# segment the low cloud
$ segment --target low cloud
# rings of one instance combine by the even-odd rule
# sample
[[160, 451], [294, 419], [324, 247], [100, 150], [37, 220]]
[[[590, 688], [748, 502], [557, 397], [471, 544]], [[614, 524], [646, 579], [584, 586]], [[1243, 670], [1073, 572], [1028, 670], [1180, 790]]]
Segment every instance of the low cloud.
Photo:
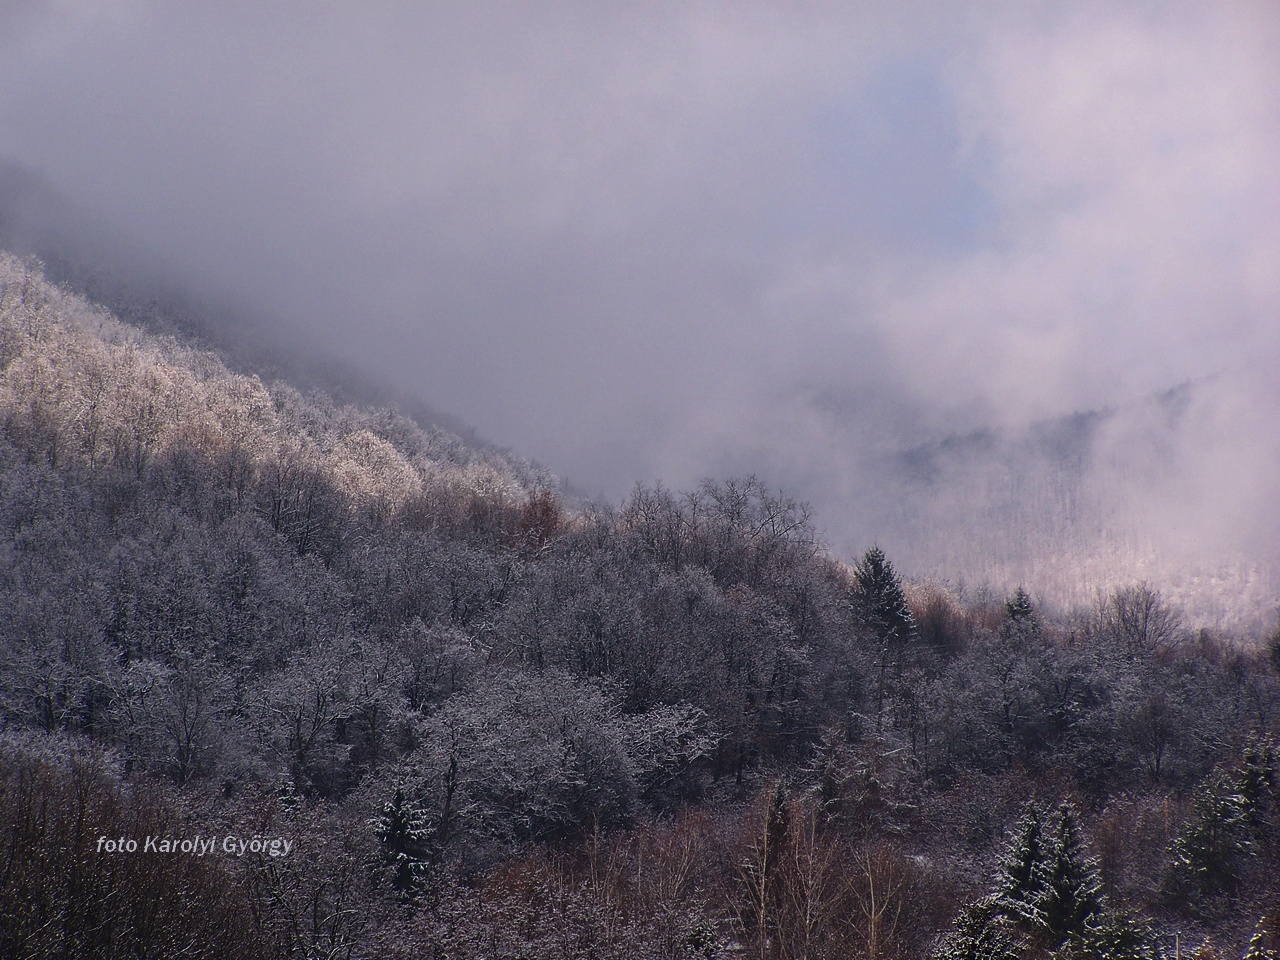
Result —
[[[415, 4], [324, 5], [70, 0], [6, 6], [0, 26], [0, 150], [169, 259], [193, 286], [254, 301], [265, 315], [409, 388], [593, 491], [619, 497], [638, 478], [684, 485], [713, 472], [757, 471], [813, 501], [836, 548], [919, 536], [923, 516], [940, 544], [967, 535], [969, 498], [929, 487], [894, 489], [913, 451], [990, 431], [1011, 457], [1041, 424], [1082, 411], [1112, 411], [1090, 441], [1091, 488], [1157, 549], [1265, 554], [1277, 524], [1280, 337], [1280, 120], [1280, 19], [1270, 4], [1014, 4], [958, 13], [952, 4], [669, 5], [423, 8]], [[1143, 429], [1155, 397], [1188, 382], [1195, 397], [1177, 428]], [[1156, 483], [1125, 478], [1143, 443], [1162, 445]], [[937, 543], [914, 549], [922, 570], [956, 556]]]

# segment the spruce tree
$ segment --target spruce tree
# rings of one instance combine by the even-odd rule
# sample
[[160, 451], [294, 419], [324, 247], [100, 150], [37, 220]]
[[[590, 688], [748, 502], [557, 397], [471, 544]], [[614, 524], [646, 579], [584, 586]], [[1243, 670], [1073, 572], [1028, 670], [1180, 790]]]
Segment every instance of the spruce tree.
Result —
[[1146, 923], [1125, 913], [1108, 910], [1086, 922], [1084, 930], [1071, 936], [1063, 953], [1063, 960], [1159, 960], [1163, 955], [1156, 945], [1152, 931]]
[[1277, 775], [1275, 749], [1271, 743], [1254, 739], [1249, 742], [1244, 751], [1240, 768], [1235, 772], [1235, 795], [1239, 797], [1243, 821], [1257, 834], [1265, 834], [1272, 825], [1276, 803]]
[[1204, 898], [1222, 894], [1232, 897], [1247, 878], [1251, 860], [1274, 843], [1277, 815], [1280, 810], [1279, 782], [1274, 745], [1267, 741], [1252, 740], [1245, 748], [1240, 765], [1235, 771], [1216, 770], [1199, 785], [1193, 795], [1193, 817], [1175, 841], [1173, 849], [1173, 882], [1186, 895]]
[[1046, 853], [1046, 839], [1043, 834], [1043, 816], [1037, 804], [1031, 802], [1024, 812], [1017, 826], [1017, 831], [998, 868], [996, 902], [1002, 911], [1023, 925], [1035, 925], [1039, 923], [1038, 904], [1042, 893], [1043, 863]]
[[912, 639], [916, 633], [916, 625], [902, 588], [900, 578], [880, 547], [874, 546], [867, 551], [855, 570], [852, 605], [856, 617], [878, 642], [895, 645]]
[[1006, 620], [1000, 629], [1004, 639], [1014, 641], [1029, 640], [1039, 635], [1041, 630], [1040, 620], [1030, 596], [1020, 585], [1013, 595], [1005, 602]]
[[873, 546], [866, 553], [855, 571], [851, 600], [851, 606], [856, 619], [868, 632], [879, 648], [879, 663], [877, 687], [877, 733], [882, 722], [888, 669], [892, 661], [900, 671], [901, 663], [900, 652], [903, 645], [916, 636], [915, 622], [893, 565], [878, 546]]
[[1063, 803], [1057, 812], [1055, 831], [1037, 868], [1036, 920], [1054, 945], [1061, 944], [1070, 934], [1083, 932], [1087, 920], [1100, 913], [1102, 906], [1100, 886], [1095, 866], [1084, 849], [1074, 811], [1069, 804]]
[[403, 789], [398, 787], [391, 801], [385, 804], [381, 814], [371, 822], [377, 836], [384, 846], [393, 871], [393, 886], [403, 894], [412, 894], [425, 874], [427, 868], [429, 832], [420, 811], [406, 800]]
[[1020, 956], [1022, 943], [1014, 927], [999, 909], [995, 898], [986, 898], [965, 906], [956, 920], [956, 929], [943, 939], [934, 953], [934, 960], [1016, 960]]
[[1030, 596], [1023, 587], [1019, 586], [1013, 595], [1006, 602], [1006, 613], [1010, 621], [1017, 623], [1036, 620], [1037, 616]]
[[1253, 841], [1247, 820], [1248, 813], [1234, 777], [1218, 769], [1199, 785], [1192, 796], [1193, 816], [1173, 845], [1173, 875], [1175, 883], [1189, 896], [1208, 897], [1221, 893], [1233, 895], [1240, 881], [1243, 865], [1253, 850]]
[[1259, 919], [1242, 960], [1280, 960], [1280, 914], [1269, 916], [1264, 916]]

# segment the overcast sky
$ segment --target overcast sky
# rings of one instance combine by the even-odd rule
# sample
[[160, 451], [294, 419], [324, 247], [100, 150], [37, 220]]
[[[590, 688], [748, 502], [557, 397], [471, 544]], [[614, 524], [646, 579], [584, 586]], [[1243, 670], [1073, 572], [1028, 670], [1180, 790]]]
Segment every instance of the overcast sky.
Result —
[[167, 255], [198, 284], [250, 298], [264, 310], [592, 491], [619, 497], [639, 478], [686, 486], [704, 475], [755, 469], [824, 503], [857, 496], [862, 462], [879, 451], [986, 425], [1008, 425], [1136, 399], [1191, 378], [1225, 374], [1238, 384], [1218, 458], [1243, 485], [1232, 493], [1248, 511], [1277, 493], [1280, 402], [1280, 9], [1274, 2], [676, 3], [164, 2], [160, 0], [1, 0], [0, 5], [0, 155], [40, 171], [58, 191]]

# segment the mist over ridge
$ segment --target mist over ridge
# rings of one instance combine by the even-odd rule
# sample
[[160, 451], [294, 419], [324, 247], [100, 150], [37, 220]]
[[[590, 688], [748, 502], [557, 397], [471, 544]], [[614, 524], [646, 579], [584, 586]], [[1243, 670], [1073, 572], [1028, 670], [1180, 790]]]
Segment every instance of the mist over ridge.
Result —
[[1189, 4], [1037, 7], [959, 14], [940, 4], [675, 9], [658, 3], [612, 13], [561, 7], [533, 15], [498, 5], [445, 14], [388, 2], [357, 12], [127, 1], [70, 8], [35, 1], [5, 12], [0, 91], [0, 154], [39, 176], [79, 214], [28, 210], [31, 230], [73, 244], [93, 218], [132, 238], [174, 289], [239, 303], [270, 322], [226, 326], [222, 338], [288, 354], [296, 343], [373, 371], [401, 397], [417, 396], [603, 498], [618, 501], [638, 479], [688, 489], [704, 477], [755, 474], [807, 501], [833, 553], [848, 559], [878, 540], [906, 572], [1007, 588], [1024, 581], [1056, 603], [1086, 603], [1095, 587], [1147, 578], [1211, 623], [1270, 616], [1275, 607], [1280, 463], [1280, 324], [1277, 69], [1271, 56], [1280, 27], [1265, 3], [1212, 11]]

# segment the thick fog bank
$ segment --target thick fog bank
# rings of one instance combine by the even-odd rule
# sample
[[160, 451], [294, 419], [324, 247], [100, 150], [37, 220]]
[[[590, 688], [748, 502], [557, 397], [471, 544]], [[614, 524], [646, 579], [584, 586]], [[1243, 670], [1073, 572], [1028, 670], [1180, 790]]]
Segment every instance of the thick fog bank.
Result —
[[1064, 603], [1111, 582], [1151, 578], [1209, 623], [1272, 615], [1280, 491], [1280, 279], [1280, 61], [1280, 19], [1272, 3], [995, 4], [972, 11], [941, 3], [670, 4], [428, 7], [389, 0], [353, 7], [286, 4], [26, 1], [0, 8], [0, 151], [66, 198], [67, 207], [9, 206], [24, 229], [85, 243], [84, 222], [105, 222], [166, 264], [161, 273], [178, 288], [244, 305], [272, 329], [244, 322], [224, 340], [297, 344], [364, 369], [608, 499], [622, 498], [638, 478], [686, 488], [708, 475], [756, 473], [809, 501], [835, 552], [851, 556], [879, 539], [907, 571], [1006, 585], [1025, 580]]

